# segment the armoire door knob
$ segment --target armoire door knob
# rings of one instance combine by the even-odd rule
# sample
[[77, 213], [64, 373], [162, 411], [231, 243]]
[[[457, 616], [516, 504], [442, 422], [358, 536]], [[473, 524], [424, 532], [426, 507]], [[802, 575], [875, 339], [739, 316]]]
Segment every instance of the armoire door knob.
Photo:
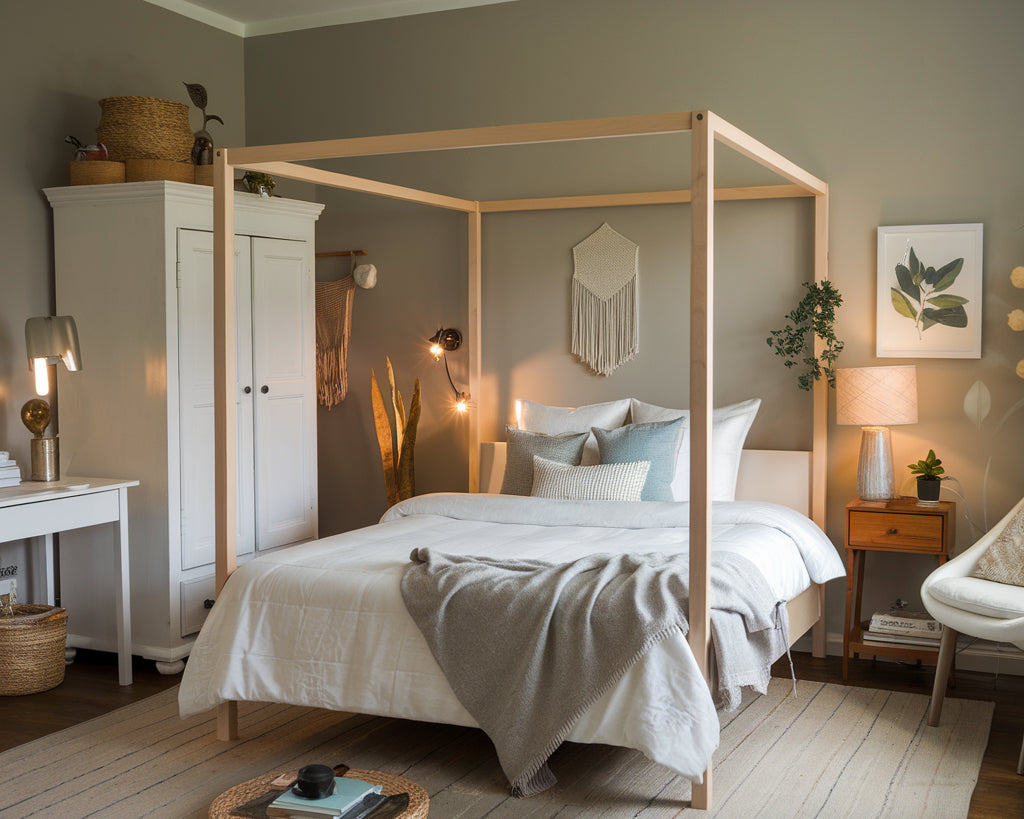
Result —
[[247, 386], [243, 388], [243, 392], [246, 394], [250, 394], [252, 390], [251, 386]]
[[263, 385], [260, 389], [261, 393], [266, 394], [269, 392], [269, 388], [267, 385]]

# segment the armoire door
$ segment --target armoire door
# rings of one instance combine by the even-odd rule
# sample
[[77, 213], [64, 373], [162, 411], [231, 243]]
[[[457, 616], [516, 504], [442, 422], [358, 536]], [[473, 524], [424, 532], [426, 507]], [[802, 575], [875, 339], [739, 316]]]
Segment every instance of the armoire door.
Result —
[[316, 395], [315, 378], [314, 278], [309, 243], [253, 237], [252, 288], [255, 465], [257, 538], [257, 551], [317, 537]]
[[[212, 564], [215, 558], [214, 394], [213, 333], [213, 233], [182, 228], [178, 232], [178, 358], [182, 569]], [[236, 310], [237, 336], [236, 340], [237, 464], [238, 509], [237, 554], [253, 553], [255, 543], [253, 426], [253, 414], [251, 278], [252, 261], [251, 238], [235, 236]]]

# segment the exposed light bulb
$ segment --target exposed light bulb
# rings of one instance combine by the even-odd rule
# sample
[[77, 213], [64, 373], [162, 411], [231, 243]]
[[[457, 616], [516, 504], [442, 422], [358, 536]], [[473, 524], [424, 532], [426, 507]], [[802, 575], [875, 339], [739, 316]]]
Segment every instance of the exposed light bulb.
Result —
[[430, 350], [431, 355], [435, 358], [435, 361], [439, 361], [444, 351], [439, 343], [436, 342], [431, 345]]
[[455, 407], [458, 412], [463, 413], [468, 412], [469, 400], [469, 396], [465, 393], [458, 393], [456, 400]]
[[38, 396], [46, 396], [49, 392], [49, 379], [47, 362], [46, 358], [33, 358], [33, 366], [35, 377], [35, 388]]

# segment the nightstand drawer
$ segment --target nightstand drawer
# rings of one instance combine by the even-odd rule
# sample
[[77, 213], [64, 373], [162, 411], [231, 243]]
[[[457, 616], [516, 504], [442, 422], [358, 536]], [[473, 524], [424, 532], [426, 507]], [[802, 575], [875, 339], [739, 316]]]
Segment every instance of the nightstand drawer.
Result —
[[889, 512], [851, 511], [849, 515], [848, 544], [852, 547], [941, 553], [943, 549], [943, 518], [939, 515], [905, 514]]

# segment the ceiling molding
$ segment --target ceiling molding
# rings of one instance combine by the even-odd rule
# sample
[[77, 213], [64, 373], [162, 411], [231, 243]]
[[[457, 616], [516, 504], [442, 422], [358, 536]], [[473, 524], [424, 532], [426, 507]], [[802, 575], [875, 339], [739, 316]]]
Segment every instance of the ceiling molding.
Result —
[[[303, 5], [310, 10], [301, 14], [287, 14], [277, 17], [259, 17], [251, 0], [144, 0], [149, 3], [241, 37], [259, 36], [329, 26], [339, 25], [508, 2], [515, 0], [309, 0]], [[294, 9], [296, 4], [280, 3], [283, 11]]]

